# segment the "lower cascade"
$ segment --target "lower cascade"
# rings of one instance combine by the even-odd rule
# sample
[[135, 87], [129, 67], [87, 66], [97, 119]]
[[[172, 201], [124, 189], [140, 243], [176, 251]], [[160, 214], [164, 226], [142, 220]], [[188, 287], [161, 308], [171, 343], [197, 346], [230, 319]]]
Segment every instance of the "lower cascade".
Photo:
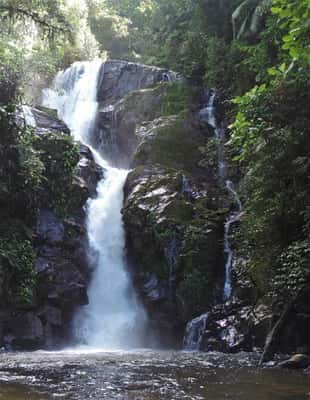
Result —
[[81, 309], [75, 319], [75, 329], [80, 340], [87, 345], [107, 349], [128, 348], [140, 346], [146, 324], [146, 316], [143, 308], [137, 300], [127, 269], [125, 253], [125, 239], [121, 211], [123, 203], [123, 188], [129, 170], [115, 168], [103, 159], [97, 151], [90, 146], [91, 136], [93, 132], [98, 107], [97, 98], [97, 85], [99, 74], [103, 64], [97, 60], [92, 62], [78, 62], [66, 70], [59, 72], [55, 79], [53, 89], [46, 89], [43, 93], [43, 105], [48, 107], [57, 109], [59, 117], [68, 125], [74, 138], [90, 148], [96, 162], [104, 169], [104, 176], [97, 184], [97, 198], [89, 199], [87, 205], [87, 228], [89, 244], [89, 260], [94, 270], [88, 292], [89, 300], [89, 305]]

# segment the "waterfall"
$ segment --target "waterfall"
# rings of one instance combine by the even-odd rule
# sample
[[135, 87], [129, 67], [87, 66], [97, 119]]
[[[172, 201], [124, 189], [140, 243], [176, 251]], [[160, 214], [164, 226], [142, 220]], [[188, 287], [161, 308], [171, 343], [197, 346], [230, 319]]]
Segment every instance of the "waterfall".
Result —
[[121, 210], [123, 202], [123, 188], [128, 172], [127, 170], [114, 168], [90, 145], [95, 123], [98, 108], [97, 97], [97, 85], [102, 64], [98, 61], [75, 63], [68, 69], [57, 74], [52, 89], [43, 90], [43, 106], [58, 109], [58, 115], [69, 127], [75, 140], [79, 141], [89, 147], [93, 154], [95, 160], [105, 171], [104, 177], [99, 182], [97, 188], [97, 198], [89, 199], [87, 205], [87, 227], [90, 257], [94, 262], [94, 270], [88, 293], [89, 297], [89, 305], [82, 308], [75, 320], [75, 325], [85, 343], [90, 346], [107, 349], [128, 348], [140, 345], [140, 339], [144, 330], [146, 319], [144, 310], [136, 298], [134, 291], [127, 269], [125, 254], [125, 236], [122, 219]]
[[230, 234], [232, 225], [240, 220], [242, 213], [242, 204], [238, 195], [234, 188], [234, 183], [226, 178], [226, 170], [227, 168], [224, 156], [224, 148], [225, 132], [224, 128], [219, 125], [217, 120], [215, 106], [216, 94], [212, 93], [209, 97], [206, 107], [202, 109], [200, 113], [201, 117], [205, 118], [209, 124], [213, 127], [218, 144], [218, 165], [219, 177], [222, 182], [224, 178], [227, 191], [232, 197], [237, 206], [237, 210], [230, 213], [225, 223], [224, 230], [224, 252], [226, 257], [225, 268], [225, 280], [223, 292], [223, 299], [227, 300], [231, 297], [232, 291], [232, 284], [231, 273], [233, 258], [233, 253], [230, 241]]

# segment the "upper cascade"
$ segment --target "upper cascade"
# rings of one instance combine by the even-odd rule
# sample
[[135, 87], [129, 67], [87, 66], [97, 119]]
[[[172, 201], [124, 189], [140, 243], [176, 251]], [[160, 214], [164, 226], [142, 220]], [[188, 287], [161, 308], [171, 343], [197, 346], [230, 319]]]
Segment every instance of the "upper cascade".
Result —
[[53, 88], [43, 90], [43, 98], [42, 102], [44, 106], [54, 108], [58, 111], [58, 115], [69, 127], [74, 138], [86, 144], [90, 141], [95, 122], [96, 115], [98, 107], [97, 98], [97, 91], [99, 74], [102, 63], [100, 60], [91, 62], [76, 62], [69, 68], [58, 73], [54, 81]]

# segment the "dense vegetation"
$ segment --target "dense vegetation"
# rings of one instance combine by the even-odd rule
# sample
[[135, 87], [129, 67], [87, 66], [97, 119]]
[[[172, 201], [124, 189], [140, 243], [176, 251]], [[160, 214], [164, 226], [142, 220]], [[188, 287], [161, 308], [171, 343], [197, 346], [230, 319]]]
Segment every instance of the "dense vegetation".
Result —
[[[0, 7], [0, 116], [2, 125], [11, 123], [12, 113], [8, 107], [20, 95], [30, 101], [36, 101], [40, 89], [54, 74], [56, 70], [80, 59], [100, 57], [120, 58], [165, 66], [180, 72], [196, 84], [215, 89], [230, 103], [226, 108], [231, 120], [231, 139], [227, 145], [242, 176], [240, 188], [245, 204], [245, 212], [236, 239], [238, 253], [245, 260], [243, 273], [250, 275], [260, 296], [272, 296], [277, 302], [286, 301], [310, 285], [310, 183], [309, 179], [310, 167], [309, 105], [310, 101], [310, 4], [308, 0], [100, 0], [75, 1], [3, 0]], [[24, 156], [17, 179], [12, 180], [17, 189], [9, 186], [12, 182], [1, 182], [1, 198], [5, 193], [16, 196], [20, 185], [31, 187], [30, 204], [36, 204], [36, 192], [42, 185], [44, 166], [33, 145], [23, 134], [15, 135], [13, 126], [6, 137], [7, 127], [1, 126], [1, 141], [13, 142]], [[5, 176], [14, 176], [14, 171]]]
[[[68, 134], [47, 133], [41, 137], [34, 134], [34, 129], [24, 126], [21, 116], [20, 99], [28, 93], [28, 89], [37, 82], [41, 69], [46, 76], [54, 72], [53, 53], [57, 48], [57, 41], [70, 39], [72, 28], [61, 9], [59, 2], [16, 1], [3, 1], [0, 6], [0, 133], [0, 212], [1, 216], [0, 231], [0, 304], [5, 307], [27, 307], [35, 301], [36, 277], [34, 270], [34, 263], [36, 255], [35, 244], [36, 217], [40, 208], [53, 207], [61, 214], [65, 214], [71, 204], [65, 197], [69, 189], [68, 198], [74, 199], [72, 182], [74, 172], [79, 156], [78, 149]], [[28, 36], [29, 41], [24, 39]]]

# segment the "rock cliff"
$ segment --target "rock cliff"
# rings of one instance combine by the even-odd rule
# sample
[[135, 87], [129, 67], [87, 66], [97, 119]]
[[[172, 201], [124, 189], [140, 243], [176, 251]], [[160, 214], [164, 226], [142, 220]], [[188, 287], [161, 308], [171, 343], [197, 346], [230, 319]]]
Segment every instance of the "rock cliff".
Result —
[[[83, 148], [79, 149], [71, 140], [68, 128], [56, 118], [54, 112], [41, 108], [25, 108], [18, 113], [17, 120], [20, 131], [19, 135], [24, 135], [33, 145], [22, 147], [23, 141], [16, 145], [10, 144], [3, 139], [1, 149], [3, 153], [2, 168], [10, 168], [10, 175], [15, 169], [17, 175], [22, 173], [21, 166], [25, 165], [23, 152], [27, 149], [26, 162], [32, 159], [29, 151], [33, 152], [35, 162], [39, 164], [39, 169], [31, 168], [32, 172], [36, 171], [40, 179], [36, 193], [31, 186], [30, 198], [27, 193], [26, 181], [21, 185], [17, 185], [17, 195], [13, 200], [1, 192], [1, 210], [3, 214], [1, 225], [2, 232], [0, 270], [0, 343], [8, 349], [31, 349], [62, 346], [68, 340], [72, 316], [77, 307], [87, 303], [87, 282], [89, 274], [87, 264], [85, 248], [87, 241], [85, 236], [83, 208], [88, 197], [95, 194], [96, 182], [102, 171], [95, 163], [88, 149]], [[30, 122], [34, 125], [24, 132], [22, 127]], [[10, 240], [14, 247], [9, 245]]]

